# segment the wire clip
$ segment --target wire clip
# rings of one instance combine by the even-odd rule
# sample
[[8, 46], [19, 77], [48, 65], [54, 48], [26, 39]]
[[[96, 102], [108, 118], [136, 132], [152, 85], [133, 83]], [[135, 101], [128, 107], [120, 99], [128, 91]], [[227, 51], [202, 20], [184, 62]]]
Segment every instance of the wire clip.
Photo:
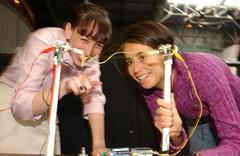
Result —
[[64, 52], [72, 52], [76, 53], [80, 55], [85, 55], [84, 51], [80, 49], [76, 48], [75, 48], [70, 44], [68, 42], [60, 41], [56, 41], [54, 44], [54, 48], [59, 49]]

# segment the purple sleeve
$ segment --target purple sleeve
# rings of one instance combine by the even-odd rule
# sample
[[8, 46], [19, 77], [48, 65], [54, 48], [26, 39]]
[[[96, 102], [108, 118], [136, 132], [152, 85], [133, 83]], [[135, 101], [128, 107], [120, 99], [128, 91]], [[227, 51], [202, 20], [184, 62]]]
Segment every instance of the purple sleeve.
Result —
[[170, 144], [170, 148], [173, 150], [181, 150], [182, 149], [184, 144], [187, 140], [187, 134], [184, 128], [182, 128], [181, 132], [181, 136], [183, 141], [181, 145], [174, 145], [171, 141]]

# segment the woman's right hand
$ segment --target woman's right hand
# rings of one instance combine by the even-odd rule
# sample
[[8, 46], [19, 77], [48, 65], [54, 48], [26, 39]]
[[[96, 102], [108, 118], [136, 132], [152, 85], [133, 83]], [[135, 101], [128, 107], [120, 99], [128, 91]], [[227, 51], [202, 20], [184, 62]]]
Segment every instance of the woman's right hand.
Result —
[[170, 137], [173, 138], [180, 136], [180, 135], [182, 131], [182, 121], [175, 106], [175, 101], [173, 95], [171, 97], [171, 104], [167, 104], [163, 99], [159, 98], [158, 97], [157, 102], [159, 106], [158, 111], [157, 109], [154, 123], [156, 127], [157, 127], [160, 132], [162, 132], [162, 129], [168, 127], [170, 128]]
[[89, 94], [91, 91], [94, 85], [98, 85], [102, 84], [102, 82], [98, 80], [94, 80], [94, 81], [90, 79], [91, 77], [94, 73], [94, 71], [90, 71], [87, 73], [76, 76], [74, 76], [68, 79], [63, 81], [61, 85], [62, 87], [63, 85], [62, 89], [63, 95], [61, 97], [67, 94], [68, 93], [72, 92], [76, 95]]

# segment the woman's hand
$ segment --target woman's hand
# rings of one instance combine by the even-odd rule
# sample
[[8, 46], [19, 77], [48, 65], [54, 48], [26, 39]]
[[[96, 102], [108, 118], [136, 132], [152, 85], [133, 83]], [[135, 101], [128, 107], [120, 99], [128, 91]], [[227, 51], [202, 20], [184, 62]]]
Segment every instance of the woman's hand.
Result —
[[94, 148], [92, 152], [92, 156], [110, 156], [109, 149], [108, 149], [104, 147], [98, 147]]
[[91, 91], [94, 85], [97, 85], [102, 84], [101, 81], [97, 80], [93, 81], [90, 79], [91, 77], [95, 72], [93, 71], [89, 71], [88, 73], [82, 74], [78, 76], [74, 76], [68, 79], [69, 80], [64, 80], [61, 85], [62, 86], [61, 93], [62, 93], [61, 97], [67, 94], [68, 93], [72, 92], [76, 95], [89, 94]]
[[180, 137], [182, 126], [182, 121], [175, 106], [175, 101], [172, 93], [171, 100], [171, 104], [167, 104], [163, 99], [159, 98], [158, 97], [157, 102], [159, 106], [158, 110], [156, 111], [156, 115], [154, 119], [155, 119], [154, 124], [158, 129], [162, 134], [162, 129], [168, 127], [170, 128], [170, 138], [173, 139], [178, 137], [179, 135]]
[[95, 85], [101, 84], [101, 81], [92, 81], [87, 77], [83, 75], [81, 75], [73, 77], [65, 82], [65, 87], [67, 92], [70, 93], [68, 92], [73, 92], [75, 95], [86, 94], [90, 93], [92, 88], [93, 88], [94, 84]]

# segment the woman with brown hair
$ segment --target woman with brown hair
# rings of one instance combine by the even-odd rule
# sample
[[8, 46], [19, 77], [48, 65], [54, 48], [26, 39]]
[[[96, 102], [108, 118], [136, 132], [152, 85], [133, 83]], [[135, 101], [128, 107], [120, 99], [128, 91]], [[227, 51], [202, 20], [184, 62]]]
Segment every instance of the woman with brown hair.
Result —
[[[53, 75], [52, 70], [53, 64], [54, 52], [45, 50], [54, 45], [56, 41], [70, 44], [73, 48], [80, 49], [84, 52], [85, 57], [93, 57], [98, 58], [105, 44], [109, 41], [112, 30], [111, 24], [107, 13], [104, 9], [91, 3], [78, 5], [74, 10], [72, 16], [66, 23], [64, 29], [55, 27], [43, 28], [31, 33], [23, 44], [16, 49], [16, 55], [11, 63], [0, 77], [0, 104], [1, 108], [0, 117], [1, 126], [0, 143], [0, 153], [42, 154], [46, 153], [46, 142], [48, 135], [48, 128], [47, 113], [49, 106]], [[73, 93], [81, 98], [84, 104], [84, 110], [83, 114], [89, 121], [92, 132], [93, 147], [93, 155], [97, 155], [106, 150], [105, 146], [104, 131], [104, 111], [105, 97], [102, 91], [102, 86], [100, 80], [100, 72], [99, 65], [92, 62], [85, 62], [83, 65], [83, 56], [71, 51], [62, 54], [62, 65], [59, 100], [65, 95], [69, 93]], [[60, 149], [59, 138], [57, 132], [55, 153], [60, 154]]]
[[[183, 124], [189, 136], [193, 132], [190, 139], [188, 153], [196, 155], [207, 156], [220, 156], [224, 155], [231, 156], [236, 156], [240, 155], [240, 118], [239, 114], [240, 94], [240, 78], [232, 73], [227, 65], [219, 58], [210, 54], [202, 53], [194, 53], [186, 52], [176, 53], [177, 49], [175, 43], [174, 37], [168, 28], [157, 22], [151, 21], [146, 21], [134, 25], [129, 28], [125, 34], [123, 41], [122, 47], [128, 71], [130, 75], [139, 85], [139, 90], [142, 94], [149, 109], [152, 115], [154, 124], [161, 133], [164, 127], [170, 127], [170, 138], [171, 142], [181, 145], [184, 141], [181, 131]], [[171, 89], [172, 96], [170, 105], [166, 104], [163, 99], [164, 83], [164, 56], [166, 56], [164, 49], [168, 51], [173, 58], [173, 63], [171, 80], [172, 84]], [[195, 122], [200, 123], [196, 126]]]

